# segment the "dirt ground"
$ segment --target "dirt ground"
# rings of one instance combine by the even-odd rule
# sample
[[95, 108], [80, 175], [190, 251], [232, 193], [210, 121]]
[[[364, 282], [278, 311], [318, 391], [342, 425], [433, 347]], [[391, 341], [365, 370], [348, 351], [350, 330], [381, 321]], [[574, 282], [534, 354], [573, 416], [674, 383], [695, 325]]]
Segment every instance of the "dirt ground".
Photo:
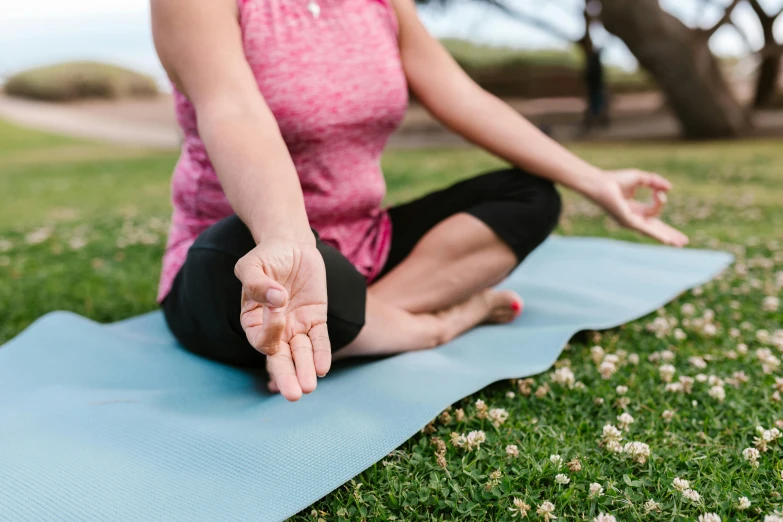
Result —
[[[171, 149], [180, 147], [181, 135], [174, 115], [171, 97], [165, 94], [151, 100], [87, 101], [61, 104], [23, 100], [6, 96], [0, 93], [0, 117], [25, 126], [58, 133], [134, 146]], [[513, 107], [562, 142], [583, 141], [677, 140], [680, 134], [676, 120], [665, 108], [662, 98], [657, 92], [617, 96], [612, 101], [612, 125], [605, 129], [598, 129], [586, 134], [581, 131], [580, 124], [585, 102], [578, 98], [562, 98], [527, 100], [507, 100]], [[446, 130], [419, 105], [412, 104], [399, 130], [390, 141], [390, 146], [397, 148], [421, 148], [437, 146], [458, 146], [465, 142]], [[783, 133], [783, 111], [769, 111], [756, 114], [757, 133], [765, 135]]]

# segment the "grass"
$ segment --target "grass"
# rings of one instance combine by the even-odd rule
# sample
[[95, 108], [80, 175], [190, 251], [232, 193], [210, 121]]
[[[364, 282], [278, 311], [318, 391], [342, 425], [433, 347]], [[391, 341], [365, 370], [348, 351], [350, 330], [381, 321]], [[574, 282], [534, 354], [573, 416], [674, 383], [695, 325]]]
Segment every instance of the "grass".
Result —
[[[583, 156], [607, 168], [633, 165], [662, 172], [676, 183], [666, 218], [683, 226], [697, 246], [727, 249], [737, 254], [737, 263], [721, 278], [683, 296], [655, 314], [608, 332], [585, 332], [575, 337], [552, 371], [529, 380], [499, 382], [460, 402], [390, 455], [297, 516], [293, 520], [510, 520], [514, 498], [531, 506], [529, 519], [545, 520], [535, 512], [546, 501], [552, 502], [557, 519], [592, 520], [603, 512], [624, 520], [693, 520], [707, 512], [719, 513], [726, 520], [760, 520], [783, 507], [783, 440], [771, 443], [754, 468], [741, 453], [753, 445], [757, 427], [783, 426], [781, 403], [775, 401], [775, 377], [782, 376], [773, 355], [783, 347], [779, 338], [783, 315], [768, 296], [779, 296], [783, 285], [783, 207], [783, 160], [780, 141], [738, 143], [613, 146], [593, 145], [575, 149]], [[41, 314], [63, 308], [102, 321], [113, 321], [152, 310], [169, 209], [168, 182], [176, 155], [115, 148], [31, 132], [0, 124], [0, 158], [0, 342], [8, 340]], [[500, 163], [489, 156], [469, 150], [389, 152], [384, 159], [390, 202], [399, 202]], [[578, 198], [568, 194], [560, 233], [632, 238]], [[622, 440], [647, 443], [652, 454], [641, 464], [601, 446], [602, 428], [625, 412], [634, 418]], [[691, 393], [667, 389], [660, 366], [673, 364], [675, 384], [683, 376], [695, 378]], [[450, 442], [452, 435], [483, 431], [487, 440], [471, 452]], [[505, 409], [509, 419], [495, 427], [476, 404], [479, 399], [491, 409]], [[676, 477], [686, 478], [701, 500], [693, 504], [672, 486]], [[608, 358], [593, 346], [618, 359], [613, 373], [604, 379], [598, 370]], [[591, 482], [603, 487], [603, 495], [590, 498]], [[656, 500], [661, 511], [646, 512], [645, 502]], [[751, 508], [739, 510], [740, 496], [750, 499]], [[516, 445], [519, 456], [507, 456], [508, 445]], [[557, 484], [558, 473], [568, 477], [569, 485]], [[722, 381], [723, 401], [713, 389]], [[553, 463], [549, 456], [560, 455], [564, 464]]]
[[66, 62], [32, 69], [15, 74], [8, 79], [4, 88], [9, 95], [47, 101], [67, 101], [85, 98], [102, 98], [149, 97], [157, 95], [158, 91], [154, 78], [115, 65], [93, 62]]

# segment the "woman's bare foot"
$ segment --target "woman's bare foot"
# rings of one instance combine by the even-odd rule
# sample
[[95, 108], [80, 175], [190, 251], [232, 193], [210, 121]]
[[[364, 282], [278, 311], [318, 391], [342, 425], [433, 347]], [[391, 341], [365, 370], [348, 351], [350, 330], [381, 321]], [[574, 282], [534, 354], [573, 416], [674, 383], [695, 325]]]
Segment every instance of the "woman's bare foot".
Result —
[[[373, 315], [374, 305], [368, 307], [369, 318], [361, 335], [370, 335], [373, 339], [373, 343], [363, 345], [359, 343], [340, 350], [333, 356], [333, 360], [348, 356], [380, 355], [433, 348], [449, 341], [480, 324], [500, 324], [510, 322], [522, 313], [523, 305], [522, 298], [513, 291], [488, 289], [477, 293], [466, 300], [440, 312], [429, 314], [410, 314], [395, 308], [394, 315], [386, 318], [383, 328], [379, 328], [377, 319]], [[270, 372], [268, 386], [272, 393], [280, 392], [273, 376]], [[389, 348], [396, 349], [389, 352]]]
[[508, 323], [521, 314], [523, 306], [523, 300], [518, 294], [509, 290], [495, 290], [489, 289], [478, 293], [463, 302], [441, 312], [435, 315], [443, 322], [446, 332], [445, 343], [477, 325], [486, 323], [495, 324]]

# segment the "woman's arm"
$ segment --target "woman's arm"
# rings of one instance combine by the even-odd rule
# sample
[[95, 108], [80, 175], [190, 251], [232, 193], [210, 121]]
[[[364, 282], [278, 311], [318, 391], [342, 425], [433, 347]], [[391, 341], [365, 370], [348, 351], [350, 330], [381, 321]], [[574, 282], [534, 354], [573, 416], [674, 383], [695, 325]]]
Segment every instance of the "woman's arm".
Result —
[[298, 241], [315, 242], [308, 224], [301, 188], [296, 171], [274, 118], [260, 93], [252, 72], [244, 56], [235, 0], [209, 0], [198, 2], [183, 0], [152, 0], [152, 22], [155, 45], [162, 63], [173, 83], [194, 105], [197, 115], [199, 135], [204, 143], [232, 208], [249, 228], [257, 242], [270, 238]]
[[[419, 20], [412, 0], [392, 0], [400, 23], [400, 47], [403, 64], [410, 87], [420, 101], [434, 116], [448, 127], [468, 140], [525, 170], [575, 190], [600, 204], [621, 223], [669, 244], [682, 245], [688, 241], [684, 235], [655, 218], [663, 203], [663, 197], [657, 193], [668, 191], [671, 187], [668, 181], [657, 175], [634, 170], [622, 171], [610, 175], [576, 156], [543, 133], [504, 102], [481, 88], [459, 66], [438, 41], [433, 38]], [[647, 186], [656, 191], [656, 203], [651, 207], [647, 207], [630, 200], [637, 186]]]
[[235, 272], [242, 284], [241, 323], [250, 343], [267, 357], [267, 366], [282, 394], [291, 401], [316, 388], [316, 375], [325, 375], [331, 363], [331, 353], [326, 326], [327, 296], [324, 264], [309, 226], [298, 176], [275, 119], [263, 98], [244, 54], [235, 0], [151, 0], [153, 36], [160, 59], [170, 78], [195, 107], [200, 135], [232, 208], [249, 228], [258, 246], [236, 263]]

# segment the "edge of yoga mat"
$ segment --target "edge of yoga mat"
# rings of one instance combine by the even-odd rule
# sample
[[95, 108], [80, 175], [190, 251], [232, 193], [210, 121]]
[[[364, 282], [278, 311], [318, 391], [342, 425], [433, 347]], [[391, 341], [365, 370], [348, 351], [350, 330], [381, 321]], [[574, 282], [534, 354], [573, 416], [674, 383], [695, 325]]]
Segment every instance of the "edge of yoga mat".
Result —
[[[331, 474], [322, 482], [294, 500], [289, 497], [287, 506], [272, 507], [253, 514], [247, 513], [247, 517], [266, 520], [280, 519], [294, 514], [335, 489], [381, 459], [417, 432], [448, 405], [496, 381], [523, 376], [512, 367], [503, 372], [495, 368], [478, 368], [461, 361], [460, 351], [476, 349], [470, 342], [473, 337], [481, 336], [484, 329], [480, 328], [453, 343], [435, 350], [401, 355], [367, 363], [366, 372], [378, 371], [380, 365], [405, 367], [405, 363], [411, 360], [429, 367], [453, 367], [465, 376], [459, 382], [459, 389], [453, 386], [448, 390], [438, 389], [430, 390], [425, 402], [413, 405], [403, 422], [398, 423], [394, 439], [387, 440], [364, 453], [361, 460], [367, 464], [360, 469], [354, 468]], [[565, 343], [578, 331], [586, 329], [601, 329], [613, 327], [646, 315], [668, 302], [687, 289], [707, 282], [728, 265], [733, 258], [728, 254], [710, 251], [687, 250], [677, 252], [677, 256], [690, 258], [710, 268], [689, 279], [687, 285], [680, 285], [655, 302], [651, 301], [642, 309], [629, 310], [626, 315], [602, 322], [587, 319], [570, 325], [552, 325], [549, 340], [559, 346], [551, 355], [526, 366], [524, 375], [533, 375], [546, 371], [559, 356]], [[99, 327], [106, 332], [131, 340], [142, 340], [146, 343], [171, 344], [172, 340], [165, 330], [138, 332], [137, 327], [156, 323], [163, 328], [162, 317], [156, 312], [109, 325]], [[5, 346], [9, 347], [22, 341], [37, 328], [53, 328], [62, 321], [68, 322], [76, 320], [96, 326], [94, 322], [66, 312], [55, 312], [42, 317]], [[621, 243], [606, 239], [556, 238], [549, 242], [576, 245], [580, 241], [636, 250], [648, 248], [661, 252], [661, 247]], [[335, 367], [335, 373], [353, 373], [364, 365]], [[328, 378], [318, 386], [328, 385]]]

